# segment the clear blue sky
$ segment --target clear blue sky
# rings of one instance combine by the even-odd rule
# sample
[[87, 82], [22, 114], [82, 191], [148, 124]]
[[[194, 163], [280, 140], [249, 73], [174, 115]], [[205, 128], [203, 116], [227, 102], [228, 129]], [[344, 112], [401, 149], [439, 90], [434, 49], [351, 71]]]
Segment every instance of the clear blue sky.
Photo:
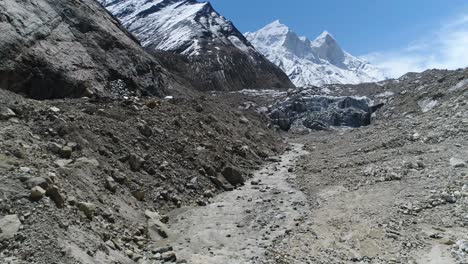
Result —
[[355, 55], [363, 55], [376, 52], [400, 49], [406, 47], [412, 43], [432, 34], [439, 29], [445, 23], [468, 13], [468, 0], [290, 0], [210, 0], [217, 11], [232, 21], [243, 33], [247, 31], [254, 31], [277, 19], [290, 27], [300, 35], [304, 35], [312, 39], [319, 35], [324, 29], [332, 33], [344, 49]]

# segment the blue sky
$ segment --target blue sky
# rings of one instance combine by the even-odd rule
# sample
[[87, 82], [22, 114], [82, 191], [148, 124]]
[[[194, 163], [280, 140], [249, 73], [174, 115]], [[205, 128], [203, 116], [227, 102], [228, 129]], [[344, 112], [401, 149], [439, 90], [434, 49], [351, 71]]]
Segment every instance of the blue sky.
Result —
[[[362, 56], [381, 67], [388, 68], [389, 74], [398, 75], [407, 71], [420, 71], [431, 67], [446, 68], [468, 67], [468, 0], [319, 0], [210, 0], [216, 10], [233, 22], [243, 32], [256, 30], [277, 19], [291, 28], [299, 35], [303, 35], [312, 39], [319, 35], [323, 30], [329, 31], [338, 41], [344, 49], [356, 56]], [[453, 52], [465, 53], [463, 58], [458, 57]]]

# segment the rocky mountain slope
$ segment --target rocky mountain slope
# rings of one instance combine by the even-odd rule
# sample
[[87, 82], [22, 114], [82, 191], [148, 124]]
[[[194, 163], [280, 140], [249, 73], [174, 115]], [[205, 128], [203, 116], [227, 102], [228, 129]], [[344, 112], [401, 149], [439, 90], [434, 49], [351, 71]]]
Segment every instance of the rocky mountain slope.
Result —
[[173, 232], [165, 225], [173, 220], [162, 215], [182, 206], [204, 206], [216, 194], [241, 184], [250, 177], [250, 172], [283, 148], [279, 137], [267, 128], [265, 118], [251, 110], [241, 110], [237, 107], [247, 100], [237, 95], [168, 100], [153, 98], [140, 99], [134, 97], [118, 100], [81, 98], [51, 101], [38, 101], [30, 100], [0, 89], [0, 231], [0, 263], [138, 263], [142, 261], [174, 260], [171, 250], [161, 246], [174, 238]]
[[147, 54], [133, 37], [109, 14], [94, 0], [66, 1], [43, 0], [37, 1], [26, 1], [6, 0], [0, 2], [0, 30], [2, 34], [0, 42], [0, 87], [41, 99], [48, 98], [77, 97], [94, 93], [120, 94], [122, 89], [142, 94], [163, 95], [171, 86], [169, 75], [158, 61]]
[[[236, 28], [233, 24], [214, 10], [210, 3], [206, 2], [201, 3], [195, 0], [159, 0], [155, 1], [133, 0], [99, 0], [103, 5], [121, 21], [124, 26], [138, 38], [146, 49], [155, 52], [161, 50], [184, 56], [174, 56], [169, 59], [168, 66], [189, 73], [189, 78], [200, 90], [239, 90], [245, 88], [284, 88], [293, 87], [287, 76], [277, 67], [269, 61], [254, 48]], [[198, 83], [201, 78], [203, 82]]]
[[374, 66], [363, 60], [353, 56], [342, 49], [330, 33], [324, 32], [318, 37], [312, 41], [304, 37], [300, 37], [288, 27], [278, 21], [274, 22], [255, 32], [250, 32], [245, 34], [246, 38], [261, 52], [271, 61], [284, 70], [296, 86], [303, 87], [312, 85], [319, 86], [336, 83], [347, 84], [356, 84], [366, 82], [373, 82], [385, 79], [385, 76]]

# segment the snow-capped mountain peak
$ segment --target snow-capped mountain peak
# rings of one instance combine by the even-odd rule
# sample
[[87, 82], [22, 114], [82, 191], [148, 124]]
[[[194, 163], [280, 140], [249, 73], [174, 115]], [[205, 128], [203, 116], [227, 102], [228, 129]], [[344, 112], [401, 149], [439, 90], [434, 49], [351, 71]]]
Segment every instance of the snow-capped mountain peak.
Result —
[[321, 41], [335, 41], [334, 36], [333, 38], [332, 34], [325, 30], [314, 40], [318, 42]]
[[260, 41], [266, 45], [282, 45], [286, 36], [290, 30], [288, 27], [283, 24], [278, 20], [275, 21], [267, 25], [258, 31], [254, 33], [249, 32], [245, 33], [246, 36], [250, 36], [251, 34], [255, 34], [255, 40], [256, 38], [259, 42]]
[[189, 78], [194, 81], [199, 89], [230, 90], [249, 88], [268, 88], [275, 87], [286, 88], [294, 86], [283, 71], [264, 57], [238, 30], [231, 21], [220, 15], [209, 2], [200, 2], [196, 0], [98, 0], [102, 5], [121, 21], [124, 26], [140, 41], [143, 47], [152, 52], [166, 51], [171, 54], [184, 55], [176, 58], [182, 61], [167, 60], [170, 66], [177, 67], [188, 68], [191, 73]]
[[199, 2], [195, 0], [99, 0], [103, 5], [121, 21], [123, 25], [139, 38], [143, 46], [154, 49], [170, 51], [186, 55], [199, 55], [209, 50], [210, 45], [212, 50], [217, 45], [232, 45], [244, 51], [249, 52], [255, 50], [240, 32], [239, 33], [232, 23], [215, 11], [210, 2]]
[[351, 55], [342, 49], [334, 37], [328, 31], [324, 31], [315, 39], [311, 41], [305, 36], [300, 37], [293, 31], [285, 25], [278, 21], [274, 21], [256, 32], [250, 33], [246, 33], [246, 38], [271, 61], [281, 67], [289, 76], [296, 86], [320, 85], [333, 83], [354, 84], [365, 82], [370, 82], [385, 79], [384, 75], [375, 67], [365, 61]]

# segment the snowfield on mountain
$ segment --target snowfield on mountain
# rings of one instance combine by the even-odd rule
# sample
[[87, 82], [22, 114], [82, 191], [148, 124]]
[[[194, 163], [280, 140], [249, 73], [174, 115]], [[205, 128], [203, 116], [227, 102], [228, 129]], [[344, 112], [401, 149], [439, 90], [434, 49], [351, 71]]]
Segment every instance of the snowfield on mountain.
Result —
[[385, 79], [385, 75], [379, 69], [365, 61], [354, 56], [343, 50], [331, 34], [325, 31], [318, 37], [312, 41], [305, 37], [300, 37], [288, 27], [277, 20], [255, 32], [250, 32], [245, 34], [246, 38], [261, 52], [271, 61], [280, 67], [290, 78], [296, 86], [300, 87], [311, 86], [321, 86], [325, 84], [357, 84], [367, 82], [375, 82]]
[[209, 2], [199, 2], [195, 0], [158, 0], [154, 1], [140, 0], [99, 0], [106, 8], [120, 20], [123, 25], [139, 39], [144, 47], [151, 52], [167, 51], [176, 55], [165, 54], [167, 58], [166, 66], [180, 72], [186, 72], [185, 77], [190, 79], [190, 84], [199, 90], [240, 90], [246, 88], [260, 89], [281, 88], [290, 88], [294, 86], [285, 73], [256, 50], [231, 21], [220, 15]]

